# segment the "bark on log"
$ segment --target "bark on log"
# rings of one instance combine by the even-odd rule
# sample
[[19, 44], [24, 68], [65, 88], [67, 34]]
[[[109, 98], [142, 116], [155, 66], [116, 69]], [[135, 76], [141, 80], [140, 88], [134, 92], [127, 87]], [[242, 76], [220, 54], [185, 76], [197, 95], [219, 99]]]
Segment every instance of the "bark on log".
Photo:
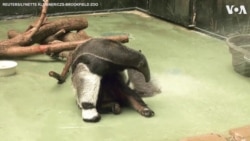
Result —
[[40, 28], [38, 32], [33, 37], [34, 40], [33, 43], [39, 43], [47, 37], [56, 33], [60, 30], [63, 29], [67, 32], [74, 30], [79, 30], [84, 29], [88, 27], [88, 23], [86, 18], [82, 17], [74, 17], [72, 18], [65, 18], [56, 20], [47, 24], [46, 24]]
[[27, 45], [31, 43], [33, 38], [32, 38], [35, 33], [37, 32], [44, 21], [44, 20], [46, 17], [46, 15], [48, 7], [49, 0], [44, 0], [44, 3], [42, 7], [41, 15], [34, 27], [33, 27], [29, 30], [22, 34], [18, 35], [11, 39], [2, 41], [0, 43], [0, 47], [3, 46], [4, 46], [5, 49], [7, 46], [20, 45], [20, 46]]
[[15, 37], [21, 34], [21, 33], [15, 30], [9, 30], [7, 34], [8, 35], [8, 39], [14, 38]]
[[65, 42], [74, 41], [78, 41], [87, 39], [92, 38], [86, 34], [84, 30], [81, 30], [76, 33], [74, 32], [69, 32], [60, 38], [59, 40], [61, 40]]
[[42, 41], [42, 44], [47, 44], [52, 42], [56, 40], [60, 40], [58, 39], [61, 35], [62, 37], [64, 33], [65, 35], [66, 31], [63, 29], [60, 30], [53, 35], [49, 36], [48, 37], [43, 40], [45, 41]]
[[56, 73], [58, 72], [51, 71], [49, 72], [49, 76], [50, 76], [58, 80], [58, 84], [60, 84], [64, 83], [67, 77], [67, 75], [68, 73], [73, 60], [72, 59], [72, 52], [69, 52], [68, 57], [67, 55], [67, 60], [63, 69], [61, 73], [61, 74]]
[[[89, 39], [80, 41], [65, 42], [52, 44], [44, 45], [36, 45], [24, 47], [18, 46], [14, 46], [10, 48], [8, 47], [3, 47], [5, 46], [0, 47], [0, 57], [19, 57], [33, 55], [47, 53], [47, 54], [56, 53], [67, 50], [71, 50], [75, 49], [78, 45], [83, 43], [89, 40]], [[102, 38], [118, 41], [123, 43], [128, 42], [128, 36], [108, 36]]]
[[63, 29], [67, 32], [74, 30], [79, 30], [87, 28], [88, 24], [86, 18], [82, 17], [75, 17], [71, 18], [66, 18], [55, 20], [41, 26], [39, 30], [31, 37], [31, 39], [26, 42], [23, 42], [22, 38], [26, 38], [26, 36], [24, 35], [26, 32], [23, 34], [18, 35], [11, 39], [2, 41], [0, 43], [0, 48], [3, 46], [7, 47], [16, 46], [26, 46], [31, 45], [35, 43], [40, 43], [47, 37], [56, 33], [62, 29]]

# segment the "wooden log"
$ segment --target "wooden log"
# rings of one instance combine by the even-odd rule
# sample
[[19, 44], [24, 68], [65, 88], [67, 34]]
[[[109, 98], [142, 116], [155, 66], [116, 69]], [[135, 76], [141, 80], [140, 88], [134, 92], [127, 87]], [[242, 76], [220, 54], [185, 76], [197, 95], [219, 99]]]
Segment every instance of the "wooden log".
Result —
[[66, 33], [67, 32], [63, 29], [60, 30], [54, 34], [50, 36], [49, 36], [42, 41], [42, 44], [47, 44], [52, 42], [56, 40], [59, 40], [60, 36], [64, 36], [62, 35]]
[[21, 34], [21, 33], [15, 30], [9, 30], [7, 34], [8, 35], [8, 39], [14, 38], [15, 37]]
[[53, 21], [43, 25], [39, 29], [29, 40], [24, 42], [23, 39], [25, 38], [26, 40], [26, 33], [30, 31], [28, 31], [23, 34], [14, 37], [14, 38], [7, 40], [1, 41], [0, 44], [0, 49], [1, 47], [2, 46], [8, 47], [15, 46], [26, 46], [31, 45], [35, 43], [39, 43], [49, 36], [52, 35], [53, 35], [62, 29], [63, 29], [67, 32], [74, 30], [80, 30], [88, 27], [88, 23], [86, 18], [82, 17], [74, 17], [72, 18], [64, 18], [56, 20]]
[[34, 39], [33, 43], [39, 43], [47, 37], [54, 34], [60, 30], [63, 29], [67, 32], [74, 30], [79, 30], [84, 29], [88, 27], [88, 23], [86, 18], [82, 17], [74, 17], [72, 18], [64, 18], [56, 20], [45, 25], [41, 27], [37, 34], [34, 35], [33, 39]]
[[78, 41], [88, 39], [92, 37], [88, 36], [84, 30], [81, 30], [77, 32], [69, 32], [60, 38], [60, 40], [64, 41], [65, 42], [74, 41]]
[[37, 33], [37, 32], [40, 28], [40, 27], [44, 21], [44, 20], [46, 17], [46, 15], [48, 7], [49, 0], [44, 0], [44, 4], [43, 4], [40, 18], [38, 20], [34, 26], [35, 27], [33, 27], [27, 31], [22, 34], [20, 34], [11, 39], [2, 41], [0, 43], [0, 47], [3, 46], [4, 46], [4, 48], [11, 46], [18, 45], [26, 45], [32, 43], [33, 40], [32, 40], [33, 35]]
[[[10, 48], [8, 47], [1, 46], [0, 49], [0, 57], [19, 57], [33, 55], [47, 53], [47, 54], [56, 53], [67, 50], [71, 50], [75, 49], [78, 45], [84, 43], [89, 40], [92, 38], [84, 40], [78, 41], [66, 42], [43, 45], [36, 45], [24, 47], [18, 46], [14, 46]], [[128, 42], [128, 36], [108, 36], [102, 38], [118, 41], [123, 43]]]

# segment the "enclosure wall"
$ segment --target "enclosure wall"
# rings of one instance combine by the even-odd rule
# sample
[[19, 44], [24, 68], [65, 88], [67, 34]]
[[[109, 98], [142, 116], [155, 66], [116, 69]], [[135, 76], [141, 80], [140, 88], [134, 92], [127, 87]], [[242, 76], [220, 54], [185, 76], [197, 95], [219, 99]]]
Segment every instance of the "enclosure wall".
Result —
[[[49, 7], [48, 13], [56, 15], [63, 14], [70, 14], [100, 12], [127, 10], [138, 9], [142, 10], [148, 13], [161, 18], [187, 27], [191, 27], [195, 26], [199, 28], [207, 30], [220, 35], [227, 36], [243, 33], [249, 33], [250, 31], [249, 27], [250, 1], [248, 0], [180, 0], [114, 0], [75, 0], [70, 2], [67, 0], [50, 0], [50, 4], [58, 4]], [[39, 15], [41, 8], [40, 4], [42, 3], [42, 0], [24, 0], [20, 1], [16, 0], [0, 0], [0, 19], [9, 19], [13, 17], [18, 17], [20, 18], [30, 16]], [[34, 3], [37, 5], [25, 6], [20, 4]], [[67, 3], [72, 3], [72, 6], [62, 6]], [[82, 4], [81, 6], [73, 4]], [[19, 4], [19, 6], [13, 5], [14, 4]], [[239, 11], [235, 11], [238, 7]]]

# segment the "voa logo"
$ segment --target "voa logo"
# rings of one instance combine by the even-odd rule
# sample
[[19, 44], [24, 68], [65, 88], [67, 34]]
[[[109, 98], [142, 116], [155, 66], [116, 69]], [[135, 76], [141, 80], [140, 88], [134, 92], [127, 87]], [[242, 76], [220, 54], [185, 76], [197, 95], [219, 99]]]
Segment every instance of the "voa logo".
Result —
[[247, 14], [247, 13], [246, 9], [244, 5], [237, 6], [233, 5], [226, 5], [226, 8], [229, 15], [230, 13], [230, 15], [235, 13], [240, 14]]

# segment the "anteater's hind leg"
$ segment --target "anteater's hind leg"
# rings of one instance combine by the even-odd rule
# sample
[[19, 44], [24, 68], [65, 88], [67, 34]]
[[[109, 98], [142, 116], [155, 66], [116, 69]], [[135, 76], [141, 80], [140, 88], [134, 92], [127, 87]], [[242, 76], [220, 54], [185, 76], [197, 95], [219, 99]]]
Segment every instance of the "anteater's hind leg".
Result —
[[86, 65], [82, 63], [79, 63], [74, 71], [72, 75], [72, 84], [76, 91], [76, 100], [79, 106], [82, 110], [82, 118], [84, 121], [91, 122], [95, 122], [99, 121], [101, 117], [97, 111], [96, 106], [97, 103], [101, 77], [95, 74], [91, 73]]
[[116, 87], [117, 94], [122, 95], [120, 96], [123, 100], [123, 97], [129, 104], [130, 105], [143, 116], [147, 117], [151, 117], [154, 116], [154, 112], [149, 108], [136, 91], [135, 91], [128, 87], [128, 86], [124, 81], [122, 74], [118, 74], [120, 75], [116, 75], [116, 77], [110, 77], [114, 79], [113, 81], [115, 82], [113, 86], [115, 89]]
[[154, 111], [150, 109], [138, 94], [133, 90], [128, 87], [126, 88], [125, 88], [123, 92], [126, 93], [123, 95], [125, 95], [130, 105], [143, 116], [146, 117], [150, 117], [154, 116]]
[[98, 108], [98, 112], [102, 114], [102, 113], [106, 114], [104, 113], [110, 113], [110, 112], [114, 114], [120, 114], [121, 112], [121, 107], [119, 103], [115, 101], [111, 102], [105, 102], [101, 103], [100, 107]]
[[119, 96], [116, 92], [115, 90], [119, 87], [116, 86], [116, 81], [114, 81], [112, 75], [111, 76], [107, 75], [108, 76], [103, 76], [101, 82], [101, 86], [99, 92], [97, 104], [97, 109], [99, 113], [108, 113], [112, 112], [114, 114], [120, 114], [122, 110], [121, 111], [121, 106], [122, 106], [119, 100]]

